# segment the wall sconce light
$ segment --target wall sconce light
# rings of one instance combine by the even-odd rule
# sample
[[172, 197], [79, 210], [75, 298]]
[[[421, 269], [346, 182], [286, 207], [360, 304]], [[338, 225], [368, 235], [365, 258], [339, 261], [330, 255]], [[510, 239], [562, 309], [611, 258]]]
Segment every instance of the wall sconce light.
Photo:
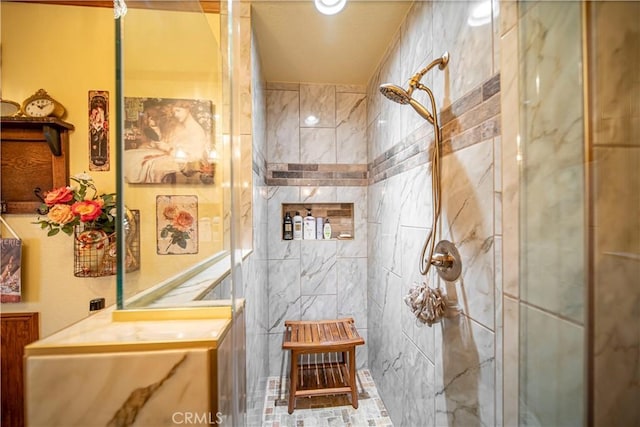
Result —
[[318, 11], [326, 15], [333, 15], [339, 13], [343, 9], [346, 4], [346, 0], [314, 0], [315, 6]]

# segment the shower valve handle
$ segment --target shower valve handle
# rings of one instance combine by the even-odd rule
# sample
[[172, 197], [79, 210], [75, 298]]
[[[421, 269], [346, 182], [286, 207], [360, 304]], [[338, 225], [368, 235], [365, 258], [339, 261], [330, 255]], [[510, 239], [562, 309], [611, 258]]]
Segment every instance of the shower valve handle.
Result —
[[429, 262], [436, 267], [438, 273], [441, 278], [447, 281], [455, 281], [460, 277], [462, 269], [462, 264], [459, 252], [458, 251], [453, 243], [446, 240], [441, 240], [435, 247], [435, 252]]
[[435, 253], [431, 259], [431, 264], [437, 267], [451, 268], [455, 260], [454, 257], [446, 253]]

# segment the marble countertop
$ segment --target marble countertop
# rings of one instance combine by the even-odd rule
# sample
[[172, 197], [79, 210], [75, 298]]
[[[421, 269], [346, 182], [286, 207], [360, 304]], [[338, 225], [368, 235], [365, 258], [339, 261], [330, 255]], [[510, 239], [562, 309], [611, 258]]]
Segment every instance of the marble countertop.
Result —
[[114, 309], [111, 307], [90, 316], [50, 336], [25, 346], [25, 356], [41, 355], [109, 352], [192, 347], [217, 347], [217, 343], [224, 337], [231, 324], [230, 316], [212, 307], [193, 308], [181, 310], [181, 313], [194, 313], [200, 311], [201, 316], [181, 316], [178, 312], [173, 318], [166, 316], [166, 310], [163, 318], [153, 319], [154, 310], [146, 310], [147, 317], [139, 320], [114, 321]]

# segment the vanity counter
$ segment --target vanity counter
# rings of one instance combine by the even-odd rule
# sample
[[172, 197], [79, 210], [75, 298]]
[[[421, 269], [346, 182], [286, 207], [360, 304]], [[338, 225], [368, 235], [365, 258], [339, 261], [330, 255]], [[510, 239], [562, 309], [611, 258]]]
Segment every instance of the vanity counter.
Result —
[[231, 308], [227, 307], [201, 307], [178, 309], [127, 311], [117, 311], [106, 309], [90, 316], [48, 337], [35, 342], [25, 347], [25, 356], [40, 355], [88, 353], [100, 353], [116, 351], [166, 349], [174, 348], [199, 347], [216, 348], [218, 341], [222, 340], [231, 324]]
[[196, 306], [172, 309], [120, 310], [106, 309], [92, 315], [44, 339], [35, 342], [25, 347], [25, 393], [27, 425], [57, 425], [80, 426], [91, 425], [170, 426], [181, 422], [187, 414], [198, 414], [200, 421], [194, 425], [209, 425], [208, 420], [233, 426], [231, 405], [233, 360], [244, 360], [245, 325], [243, 303], [232, 320], [231, 306]]

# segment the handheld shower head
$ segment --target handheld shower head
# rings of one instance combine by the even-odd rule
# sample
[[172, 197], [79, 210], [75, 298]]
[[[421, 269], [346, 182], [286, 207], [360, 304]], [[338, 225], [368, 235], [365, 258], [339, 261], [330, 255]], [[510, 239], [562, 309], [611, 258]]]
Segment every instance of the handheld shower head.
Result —
[[404, 105], [409, 104], [411, 97], [404, 89], [394, 84], [389, 83], [381, 84], [379, 89], [382, 94], [389, 99], [394, 102]]
[[449, 53], [445, 52], [442, 56], [433, 61], [413, 76], [409, 82], [409, 88], [406, 90], [394, 84], [388, 83], [380, 85], [379, 89], [382, 94], [389, 99], [397, 103], [404, 105], [408, 104], [412, 106], [417, 113], [432, 124], [437, 125], [434, 116], [426, 108], [412, 97], [412, 93], [416, 88], [427, 92], [431, 100], [434, 113], [435, 115], [435, 102], [431, 90], [419, 82], [428, 71], [437, 66], [442, 70], [448, 65], [449, 59]]
[[380, 92], [386, 97], [392, 101], [404, 105], [410, 104], [420, 116], [432, 123], [433, 123], [433, 117], [424, 106], [414, 99], [411, 96], [406, 90], [396, 85], [389, 83], [385, 83], [380, 86]]

